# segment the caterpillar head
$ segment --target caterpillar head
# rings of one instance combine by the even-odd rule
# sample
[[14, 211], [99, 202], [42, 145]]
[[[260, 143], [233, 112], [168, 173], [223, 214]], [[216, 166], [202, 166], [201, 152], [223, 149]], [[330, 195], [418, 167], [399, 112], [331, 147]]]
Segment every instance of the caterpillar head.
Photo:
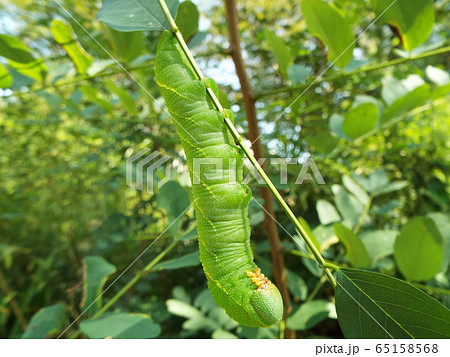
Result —
[[256, 290], [253, 290], [250, 302], [261, 321], [267, 326], [269, 326], [281, 320], [283, 313], [283, 304], [280, 292], [272, 282], [262, 274], [260, 269], [256, 267], [255, 272], [247, 272], [247, 276], [251, 277], [252, 281], [256, 286]]

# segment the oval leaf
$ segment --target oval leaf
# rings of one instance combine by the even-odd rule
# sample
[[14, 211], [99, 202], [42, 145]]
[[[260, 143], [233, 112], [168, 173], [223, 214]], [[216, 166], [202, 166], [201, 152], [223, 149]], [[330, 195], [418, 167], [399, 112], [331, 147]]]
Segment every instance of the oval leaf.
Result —
[[295, 273], [290, 270], [286, 269], [287, 284], [290, 292], [291, 292], [293, 296], [297, 297], [301, 300], [305, 300], [307, 295], [308, 289], [308, 288], [305, 282], [301, 276]]
[[373, 103], [363, 103], [357, 107], [350, 110], [347, 114], [343, 122], [342, 127], [345, 134], [349, 137], [354, 139], [368, 132], [376, 127], [378, 123], [379, 119], [379, 107]]
[[368, 253], [364, 245], [357, 235], [350, 230], [346, 227], [339, 223], [335, 223], [333, 226], [334, 230], [340, 241], [344, 244], [346, 251], [346, 256], [352, 265], [356, 267], [366, 267], [370, 266], [371, 261]]
[[307, 142], [310, 146], [315, 148], [318, 151], [323, 154], [327, 154], [331, 152], [336, 146], [339, 140], [337, 137], [327, 132], [323, 132], [317, 134], [313, 136], [305, 136], [305, 138]]
[[346, 191], [342, 186], [338, 185], [333, 185], [332, 189], [335, 196], [335, 202], [338, 210], [344, 219], [345, 222], [350, 224], [352, 228], [357, 225], [363, 213], [364, 208], [360, 202], [351, 194]]
[[90, 56], [76, 39], [76, 37], [71, 26], [57, 19], [52, 21], [51, 26], [51, 31], [55, 41], [63, 47], [67, 54], [73, 62], [78, 72], [79, 73], [84, 74], [92, 63], [93, 58]]
[[369, 201], [369, 196], [363, 188], [356, 182], [353, 179], [346, 175], [344, 175], [342, 179], [343, 179], [343, 183], [346, 189], [353, 194], [356, 199], [363, 205], [366, 205]]
[[109, 276], [116, 271], [116, 267], [108, 262], [103, 258], [99, 256], [89, 256], [84, 259], [84, 272], [83, 299], [81, 305], [82, 311], [93, 303], [88, 313], [92, 314], [101, 307], [102, 303], [101, 292], [102, 294], [103, 287]]
[[179, 5], [175, 21], [179, 29], [182, 34], [184, 39], [187, 41], [194, 35], [198, 32], [199, 12], [195, 4], [190, 1], [184, 1]]
[[[143, 30], [158, 31], [170, 29], [157, 0], [103, 0], [102, 8], [97, 14], [97, 18], [112, 28], [119, 31], [138, 31]], [[176, 11], [178, 4], [178, 0], [165, 0], [166, 3], [173, 17], [175, 17]]]
[[19, 63], [27, 63], [35, 61], [35, 57], [31, 54], [31, 50], [17, 38], [8, 35], [0, 34], [0, 55], [13, 61]]
[[186, 190], [176, 181], [171, 180], [164, 184], [161, 188], [159, 194], [158, 192], [157, 201], [158, 207], [163, 209], [167, 212], [168, 216], [167, 221], [168, 225], [172, 224], [167, 232], [172, 235], [176, 235], [177, 232], [182, 222], [181, 220], [175, 221], [184, 211], [190, 204], [189, 196]]
[[394, 255], [397, 265], [404, 276], [408, 279], [418, 281], [424, 281], [433, 278], [440, 270], [444, 256], [444, 247], [442, 238], [434, 223], [431, 219], [423, 217], [416, 217], [408, 221], [403, 227], [395, 242], [394, 249]]
[[42, 339], [55, 334], [61, 331], [64, 325], [66, 317], [66, 312], [64, 306], [61, 304], [56, 304], [41, 309], [33, 316], [26, 330], [22, 336], [22, 338], [27, 339]]
[[330, 60], [335, 61], [338, 66], [342, 68], [349, 63], [352, 58], [352, 53], [354, 46], [354, 36], [351, 28], [348, 22], [338, 9], [323, 0], [301, 0], [301, 9], [309, 31], [312, 35], [317, 37], [327, 46]]
[[378, 231], [372, 231], [366, 232], [361, 235], [361, 239], [370, 257], [373, 265], [377, 260], [381, 259], [389, 255], [393, 254], [394, 250], [394, 243], [397, 236], [398, 232], [394, 230], [382, 230]]
[[315, 326], [322, 321], [328, 318], [336, 318], [336, 314], [335, 305], [329, 301], [325, 300], [316, 300], [308, 302], [301, 305], [299, 309], [287, 318], [287, 327], [294, 330], [306, 330], [311, 328]]
[[341, 220], [341, 218], [335, 207], [330, 203], [328, 201], [321, 199], [319, 199], [316, 204], [316, 208], [319, 218], [320, 222], [322, 225], [326, 225], [330, 223], [337, 222]]
[[441, 267], [441, 271], [446, 271], [449, 265], [450, 261], [450, 217], [444, 213], [440, 212], [427, 213], [427, 217], [433, 220], [442, 237], [444, 246], [444, 257], [443, 262]]
[[386, 122], [397, 116], [404, 114], [406, 112], [411, 110], [424, 104], [431, 98], [431, 93], [429, 84], [424, 84], [409, 92], [401, 97], [397, 99], [389, 106], [384, 110], [382, 117], [382, 123]]
[[403, 281], [379, 273], [349, 269], [342, 269], [337, 273], [336, 306], [338, 319], [344, 334], [346, 338], [450, 338], [450, 310], [428, 295], [415, 287]]
[[142, 31], [126, 32], [121, 32], [113, 29], [107, 26], [105, 35], [109, 40], [110, 45], [118, 56], [128, 62], [132, 61], [140, 55], [141, 55], [145, 48], [145, 35]]
[[[371, 0], [372, 6], [378, 15], [384, 13], [381, 20], [399, 29], [405, 49], [410, 51], [418, 46], [427, 40], [431, 34], [435, 19], [434, 15], [433, 4], [432, 0], [397, 0], [394, 4], [392, 0]], [[384, 12], [387, 8], [388, 10]]]
[[289, 49], [285, 43], [272, 31], [265, 29], [264, 34], [265, 38], [271, 50], [274, 54], [278, 63], [280, 72], [284, 78], [287, 78], [287, 71], [289, 67], [292, 63], [292, 57]]

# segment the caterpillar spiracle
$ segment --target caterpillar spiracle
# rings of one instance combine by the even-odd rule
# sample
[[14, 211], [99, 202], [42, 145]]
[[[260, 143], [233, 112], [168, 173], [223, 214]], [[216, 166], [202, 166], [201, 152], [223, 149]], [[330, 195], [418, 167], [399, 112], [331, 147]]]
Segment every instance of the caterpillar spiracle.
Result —
[[[283, 314], [283, 305], [280, 293], [275, 285], [261, 273], [260, 269], [256, 266], [250, 244], [250, 226], [248, 216], [248, 205], [251, 198], [251, 189], [246, 185], [241, 183], [243, 176], [243, 164], [241, 151], [236, 145], [224, 122], [225, 115], [232, 119], [231, 111], [220, 112], [216, 109], [207, 92], [207, 86], [217, 93], [218, 87], [212, 79], [199, 80], [176, 38], [169, 32], [165, 30], [159, 41], [155, 63], [155, 77], [168, 109], [174, 119], [187, 159], [195, 202], [200, 257], [212, 296], [228, 315], [242, 325], [253, 327], [264, 327], [272, 325], [281, 319]], [[194, 159], [220, 158], [222, 164], [219, 170], [208, 165], [201, 166], [201, 175], [194, 167]], [[236, 178], [233, 183], [229, 181], [230, 176]]]

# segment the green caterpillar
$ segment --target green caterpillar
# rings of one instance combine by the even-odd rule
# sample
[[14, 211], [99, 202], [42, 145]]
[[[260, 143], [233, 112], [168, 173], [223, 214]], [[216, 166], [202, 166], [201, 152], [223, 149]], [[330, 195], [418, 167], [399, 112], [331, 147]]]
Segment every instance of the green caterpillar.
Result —
[[[253, 327], [267, 327], [280, 320], [283, 314], [283, 305], [280, 293], [274, 284], [264, 276], [253, 261], [253, 255], [250, 245], [250, 228], [248, 216], [248, 205], [251, 198], [251, 191], [247, 185], [241, 183], [243, 176], [243, 163], [241, 153], [224, 123], [225, 114], [232, 120], [232, 111], [219, 112], [207, 94], [207, 86], [217, 93], [217, 86], [212, 79], [199, 80], [177, 40], [170, 32], [165, 31], [160, 38], [155, 63], [155, 71], [156, 81], [166, 102], [167, 108], [176, 121], [177, 130], [186, 155], [193, 187], [193, 195], [196, 200], [194, 205], [196, 213], [200, 257], [211, 293], [218, 304], [225, 309], [228, 315], [242, 325]], [[220, 159], [222, 166], [219, 170], [207, 165], [201, 166], [201, 174], [194, 170], [193, 160], [209, 158]], [[234, 183], [229, 181], [229, 177], [235, 177]]]

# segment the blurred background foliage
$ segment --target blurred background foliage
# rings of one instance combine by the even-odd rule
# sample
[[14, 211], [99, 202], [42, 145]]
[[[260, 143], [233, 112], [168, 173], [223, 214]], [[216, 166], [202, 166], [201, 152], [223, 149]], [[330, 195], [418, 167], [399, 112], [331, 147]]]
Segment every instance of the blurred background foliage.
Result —
[[[154, 81], [153, 64], [159, 33], [152, 32], [117, 32], [95, 18], [102, 2], [66, 0], [61, 2], [78, 24], [54, 1], [0, 0], [0, 336], [5, 338], [58, 336], [88, 305], [90, 310], [65, 333], [94, 338], [117, 337], [278, 338], [280, 326], [257, 330], [236, 325], [212, 300], [198, 259], [194, 214], [191, 208], [170, 230], [164, 231], [191, 202], [190, 184], [183, 152], [171, 120], [161, 106], [162, 100]], [[257, 100], [258, 118], [267, 157], [293, 159], [298, 165], [288, 165], [287, 185], [280, 182], [280, 166], [269, 165], [269, 174], [297, 216], [307, 221], [326, 259], [342, 266], [364, 267], [412, 282], [450, 307], [449, 137], [449, 85], [448, 1], [415, 0], [411, 16], [420, 20], [420, 32], [397, 22], [404, 2], [370, 26], [388, 1], [251, 0], [238, 2], [243, 52]], [[295, 238], [295, 229], [281, 211], [277, 211], [287, 268], [288, 283], [294, 309], [286, 324], [301, 337], [343, 337], [336, 318], [332, 288]], [[221, 85], [224, 103], [230, 103], [239, 131], [244, 134], [248, 129], [234, 66], [227, 53], [228, 34], [222, 1], [183, 2], [184, 34], [203, 71]], [[126, 186], [125, 161], [144, 147], [171, 156], [171, 182], [151, 194]], [[257, 262], [268, 275], [271, 271], [270, 250], [265, 233], [261, 208], [253, 202], [250, 207], [253, 246]], [[327, 184], [321, 185], [314, 180], [295, 184], [301, 167], [307, 158], [313, 158]], [[95, 298], [141, 254], [145, 253], [96, 301]], [[255, 180], [250, 183], [255, 199], [260, 200]], [[120, 61], [133, 78], [123, 71], [107, 53]], [[168, 173], [164, 167], [154, 173], [161, 178]], [[344, 56], [337, 56], [357, 39]]]

